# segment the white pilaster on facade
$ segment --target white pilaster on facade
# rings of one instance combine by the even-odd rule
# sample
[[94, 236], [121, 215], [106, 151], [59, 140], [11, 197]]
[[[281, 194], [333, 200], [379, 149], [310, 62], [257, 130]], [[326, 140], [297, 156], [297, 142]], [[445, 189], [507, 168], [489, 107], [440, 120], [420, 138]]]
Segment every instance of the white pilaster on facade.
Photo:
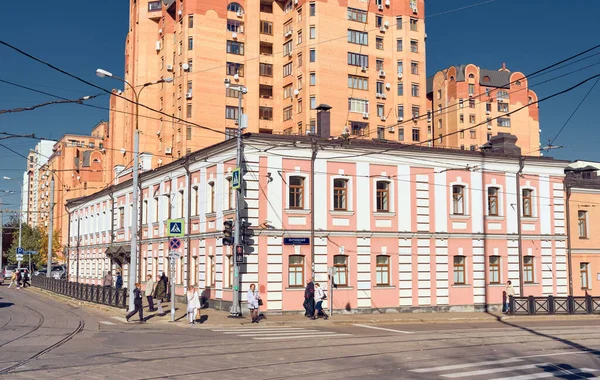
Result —
[[[448, 224], [448, 210], [447, 206], [448, 194], [447, 180], [446, 172], [442, 172], [442, 168], [435, 168], [434, 181], [435, 186], [433, 188], [435, 199], [435, 232], [448, 232], [447, 222]], [[426, 207], [430, 207], [429, 199], [417, 199], [417, 206]]]
[[417, 231], [430, 231], [430, 208], [429, 175], [416, 175], [416, 201], [417, 205], [416, 209], [417, 213]]
[[[519, 286], [520, 271], [519, 270], [519, 261], [518, 240], [514, 239], [512, 240], [507, 240], [507, 250], [508, 272], [508, 280], [510, 280], [515, 290], [515, 294], [518, 296], [522, 296]], [[510, 207], [507, 208], [510, 209]]]
[[484, 233], [484, 218], [482, 217], [484, 214], [484, 208], [483, 210], [484, 200], [483, 177], [481, 171], [475, 171], [471, 173], [471, 189], [470, 193], [471, 203], [470, 213], [471, 217], [472, 231], [474, 233]]
[[[315, 277], [314, 281], [319, 282], [322, 288], [326, 289], [328, 281], [328, 240], [324, 238], [315, 238], [314, 244], [315, 258]], [[304, 254], [306, 257], [310, 255], [310, 246], [296, 246], [297, 254]], [[305, 249], [305, 252], [301, 251]]]
[[472, 281], [474, 298], [473, 301], [475, 305], [482, 305], [486, 304], [486, 272], [485, 241], [482, 239], [472, 239], [472, 245], [473, 277]]
[[435, 262], [436, 260], [436, 305], [449, 305], [449, 279], [448, 266], [449, 262], [448, 251], [448, 239], [436, 239]]
[[266, 286], [267, 290], [267, 304], [269, 311], [278, 310], [283, 310], [283, 305], [282, 301], [283, 291], [282, 287], [283, 281], [283, 237], [267, 237], [267, 282]]
[[206, 276], [206, 240], [202, 238], [199, 242], [198, 261], [198, 268], [197, 279], [198, 285], [200, 289], [205, 289], [208, 285], [206, 281], [207, 277]]
[[542, 276], [543, 296], [554, 295], [554, 273], [553, 266], [554, 266], [553, 259], [554, 261], [553, 254], [552, 241], [548, 240], [542, 240], [541, 243], [541, 262]]
[[327, 171], [327, 161], [317, 159], [314, 164], [315, 168], [314, 187], [315, 190], [314, 205], [311, 205], [311, 209], [314, 210], [315, 220], [315, 229], [327, 229], [328, 213], [328, 208], [327, 203], [328, 197], [325, 195], [328, 194], [328, 187], [327, 180], [328, 176]]
[[223, 274], [224, 267], [224, 263], [223, 246], [217, 245], [215, 252], [215, 299], [223, 299], [224, 277], [224, 272]]
[[[567, 296], [568, 294], [567, 262], [566, 241], [564, 240], [555, 240], [556, 274], [556, 280], [557, 296]], [[574, 281], [578, 281], [575, 278]]]
[[399, 239], [398, 243], [399, 255], [399, 306], [413, 306], [413, 301], [412, 260], [412, 239]]
[[[259, 180], [260, 174], [260, 157], [256, 155], [245, 155], [246, 168], [246, 172], [244, 176], [245, 200], [246, 203], [245, 210], [242, 210], [242, 215], [246, 216], [247, 220], [251, 225], [252, 227], [256, 227], [264, 221], [259, 221], [259, 203], [260, 193], [261, 193]], [[254, 239], [256, 244], [255, 249], [256, 253], [258, 250], [258, 242]], [[267, 184], [267, 190], [264, 192], [268, 192], [268, 187], [273, 185], [271, 184], [273, 183]], [[269, 168], [269, 171], [273, 172], [273, 169]]]
[[[506, 211], [506, 216], [507, 234], [517, 234], [518, 229], [517, 226], [517, 205], [516, 182], [516, 175], [511, 173], [506, 173], [505, 178], [506, 183], [505, 192], [506, 202], [504, 208]], [[513, 286], [515, 286], [515, 281], [512, 282]]]
[[[207, 179], [206, 168], [202, 167], [200, 170], [200, 176], [198, 184], [199, 194], [200, 199], [199, 202], [199, 219], [200, 233], [205, 233], [207, 229], [206, 226], [206, 218], [207, 204], [204, 200], [206, 199], [207, 183]], [[204, 249], [201, 249], [200, 256], [204, 256]], [[203, 247], [204, 239], [201, 242], [201, 247]], [[161, 231], [165, 229], [161, 226]]]
[[371, 283], [372, 285], [371, 277], [371, 238], [359, 238], [357, 242], [357, 254], [356, 258], [357, 262], [356, 269], [357, 267], [357, 298], [358, 296], [357, 304], [358, 308], [369, 308], [372, 306], [371, 297]]
[[[540, 233], [544, 235], [552, 234], [551, 221], [552, 218], [551, 211], [552, 202], [550, 190], [551, 189], [550, 178], [548, 175], [539, 175], [539, 193], [540, 211], [539, 215], [540, 227]], [[561, 194], [562, 192], [562, 186], [561, 188]]]
[[413, 203], [411, 193], [411, 185], [412, 183], [410, 173], [410, 166], [406, 165], [398, 165], [397, 169], [398, 173], [398, 179], [397, 183], [398, 193], [398, 230], [403, 232], [412, 231], [412, 207]]
[[[370, 194], [370, 170], [369, 163], [361, 162], [356, 162], [356, 183], [357, 194]], [[367, 201], [358, 201], [356, 210], [357, 230], [360, 231], [370, 231], [371, 229], [370, 225], [371, 217], [371, 202]]]
[[267, 192], [268, 202], [266, 202], [267, 214], [267, 218], [272, 226], [276, 229], [282, 229], [282, 218], [281, 214], [284, 208], [283, 198], [285, 193], [282, 190], [284, 185], [282, 177], [276, 173], [283, 170], [282, 165], [282, 156], [268, 156], [267, 161], [267, 165], [271, 174], [272, 181], [267, 186]]
[[431, 258], [430, 239], [418, 239], [417, 242], [418, 248], [417, 246], [418, 288], [418, 306], [424, 306], [431, 305]]
[[555, 205], [554, 212], [554, 234], [559, 235], [563, 235], [566, 233], [565, 226], [565, 215], [564, 208], [565, 202], [563, 185], [560, 183], [553, 183], [552, 197], [553, 199], [542, 200], [542, 202], [551, 202]]

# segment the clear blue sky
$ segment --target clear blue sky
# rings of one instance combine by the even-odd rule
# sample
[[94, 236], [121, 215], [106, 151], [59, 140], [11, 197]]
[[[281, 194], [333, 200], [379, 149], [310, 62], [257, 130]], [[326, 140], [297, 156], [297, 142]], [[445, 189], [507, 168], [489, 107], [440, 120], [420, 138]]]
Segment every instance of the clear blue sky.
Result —
[[[498, 69], [504, 61], [510, 70], [527, 74], [600, 43], [600, 25], [597, 20], [600, 13], [600, 2], [589, 0], [570, 2], [555, 0], [498, 0], [453, 12], [448, 11], [480, 3], [485, 0], [426, 0], [427, 56], [427, 74], [431, 75], [438, 70], [453, 64], [474, 63], [485, 68]], [[110, 0], [102, 2], [66, 0], [57, 3], [44, 0], [31, 0], [25, 3], [18, 1], [4, 1], [2, 12], [5, 16], [0, 26], [0, 38], [85, 79], [109, 89], [121, 85], [95, 76], [96, 68], [101, 67], [120, 75], [124, 65], [124, 42], [128, 25], [128, 0]], [[106, 111], [75, 105], [54, 105], [28, 112], [0, 115], [0, 131], [16, 133], [34, 133], [39, 136], [56, 139], [65, 133], [88, 133], [99, 120], [109, 118]], [[94, 94], [98, 91], [15, 53], [0, 45], [0, 79], [12, 81], [71, 99]], [[566, 148], [550, 152], [553, 157], [564, 159], [583, 159], [600, 161], [598, 146], [600, 139], [599, 122], [595, 112], [600, 104], [600, 83], [590, 95], [555, 143]], [[552, 139], [591, 86], [591, 82], [567, 94], [540, 104], [542, 142]], [[0, 109], [29, 106], [54, 99], [0, 83]], [[540, 98], [569, 87], [589, 76], [600, 73], [600, 64], [534, 88]], [[0, 177], [5, 175], [21, 179], [25, 167], [24, 159], [0, 147]], [[599, 55], [532, 80], [533, 84], [600, 61]], [[28, 139], [13, 139], [0, 142], [26, 155], [36, 141]], [[107, 96], [92, 101], [97, 105], [108, 107]], [[4, 202], [18, 206], [18, 197], [4, 197]], [[16, 190], [16, 184], [1, 183], [0, 189]]]

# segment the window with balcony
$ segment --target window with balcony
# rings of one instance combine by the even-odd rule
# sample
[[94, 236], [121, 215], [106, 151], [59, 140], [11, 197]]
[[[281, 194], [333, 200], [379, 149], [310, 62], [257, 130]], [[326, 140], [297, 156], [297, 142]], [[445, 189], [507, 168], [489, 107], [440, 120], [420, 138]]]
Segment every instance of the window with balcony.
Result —
[[270, 99], [273, 97], [273, 88], [272, 86], [264, 85], [260, 85], [259, 88], [259, 95], [261, 98]]
[[244, 76], [244, 65], [239, 63], [230, 62], [226, 62], [226, 74], [232, 76], [237, 74], [240, 78]]
[[273, 109], [272, 107], [268, 107], [260, 106], [259, 109], [259, 119], [262, 120], [273, 120]]
[[349, 98], [348, 101], [349, 110], [350, 112], [361, 113], [368, 113], [369, 111], [369, 101], [364, 99]]
[[350, 43], [362, 45], [367, 46], [368, 44], [368, 34], [367, 32], [363, 32], [356, 30], [349, 29], [348, 32], [348, 42]]
[[351, 121], [350, 123], [351, 129], [351, 134], [355, 136], [363, 136], [368, 135], [368, 123], [362, 122]]
[[367, 11], [353, 8], [348, 8], [347, 13], [347, 19], [351, 21], [354, 21], [362, 23], [367, 23]]
[[348, 87], [351, 88], [361, 90], [368, 90], [368, 79], [369, 78], [352, 75], [348, 75]]
[[259, 69], [260, 76], [267, 77], [272, 77], [273, 75], [273, 64], [261, 63], [260, 62]]
[[503, 90], [498, 90], [496, 96], [498, 100], [507, 100], [509, 99], [509, 95], [507, 91]]
[[510, 118], [498, 118], [497, 121], [497, 125], [500, 127], [510, 127], [511, 125]]
[[352, 53], [348, 52], [348, 64], [353, 66], [366, 67], [367, 69], [369, 59], [368, 55], [364, 55], [355, 53]]
[[273, 35], [273, 26], [272, 22], [263, 20], [261, 20], [260, 23], [260, 33], [262, 34], [269, 35]]

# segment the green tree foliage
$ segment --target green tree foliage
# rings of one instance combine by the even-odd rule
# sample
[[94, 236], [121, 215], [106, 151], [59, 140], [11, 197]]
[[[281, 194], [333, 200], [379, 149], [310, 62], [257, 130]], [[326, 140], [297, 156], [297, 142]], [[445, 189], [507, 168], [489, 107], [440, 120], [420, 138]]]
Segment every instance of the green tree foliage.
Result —
[[[21, 245], [24, 251], [36, 251], [37, 253], [31, 257], [32, 263], [38, 268], [46, 264], [47, 260], [48, 235], [45, 230], [38, 227], [32, 227], [26, 224], [22, 224], [22, 241]], [[17, 220], [16, 229], [10, 229], [11, 239], [10, 247], [5, 253], [8, 263], [16, 264], [16, 250], [18, 246], [18, 241], [19, 233]], [[60, 232], [56, 231], [53, 235], [53, 262], [62, 261], [62, 256], [60, 240]], [[27, 265], [29, 261], [28, 257], [24, 256], [22, 265]]]

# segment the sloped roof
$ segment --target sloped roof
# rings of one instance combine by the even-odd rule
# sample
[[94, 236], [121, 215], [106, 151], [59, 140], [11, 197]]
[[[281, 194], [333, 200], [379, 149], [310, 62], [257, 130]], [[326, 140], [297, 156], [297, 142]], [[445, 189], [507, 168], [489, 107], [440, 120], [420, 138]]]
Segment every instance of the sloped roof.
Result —
[[[503, 88], [509, 88], [510, 78], [511, 72], [506, 70], [495, 70], [480, 68], [480, 85], [488, 87]], [[456, 68], [456, 76], [455, 80], [458, 82], [464, 82], [466, 78], [466, 68], [467, 64], [463, 64], [456, 66], [450, 66]], [[427, 93], [431, 93], [433, 90], [433, 83], [434, 75], [427, 78], [426, 85]], [[484, 82], [483, 80], [486, 76], [490, 78], [489, 82]]]

